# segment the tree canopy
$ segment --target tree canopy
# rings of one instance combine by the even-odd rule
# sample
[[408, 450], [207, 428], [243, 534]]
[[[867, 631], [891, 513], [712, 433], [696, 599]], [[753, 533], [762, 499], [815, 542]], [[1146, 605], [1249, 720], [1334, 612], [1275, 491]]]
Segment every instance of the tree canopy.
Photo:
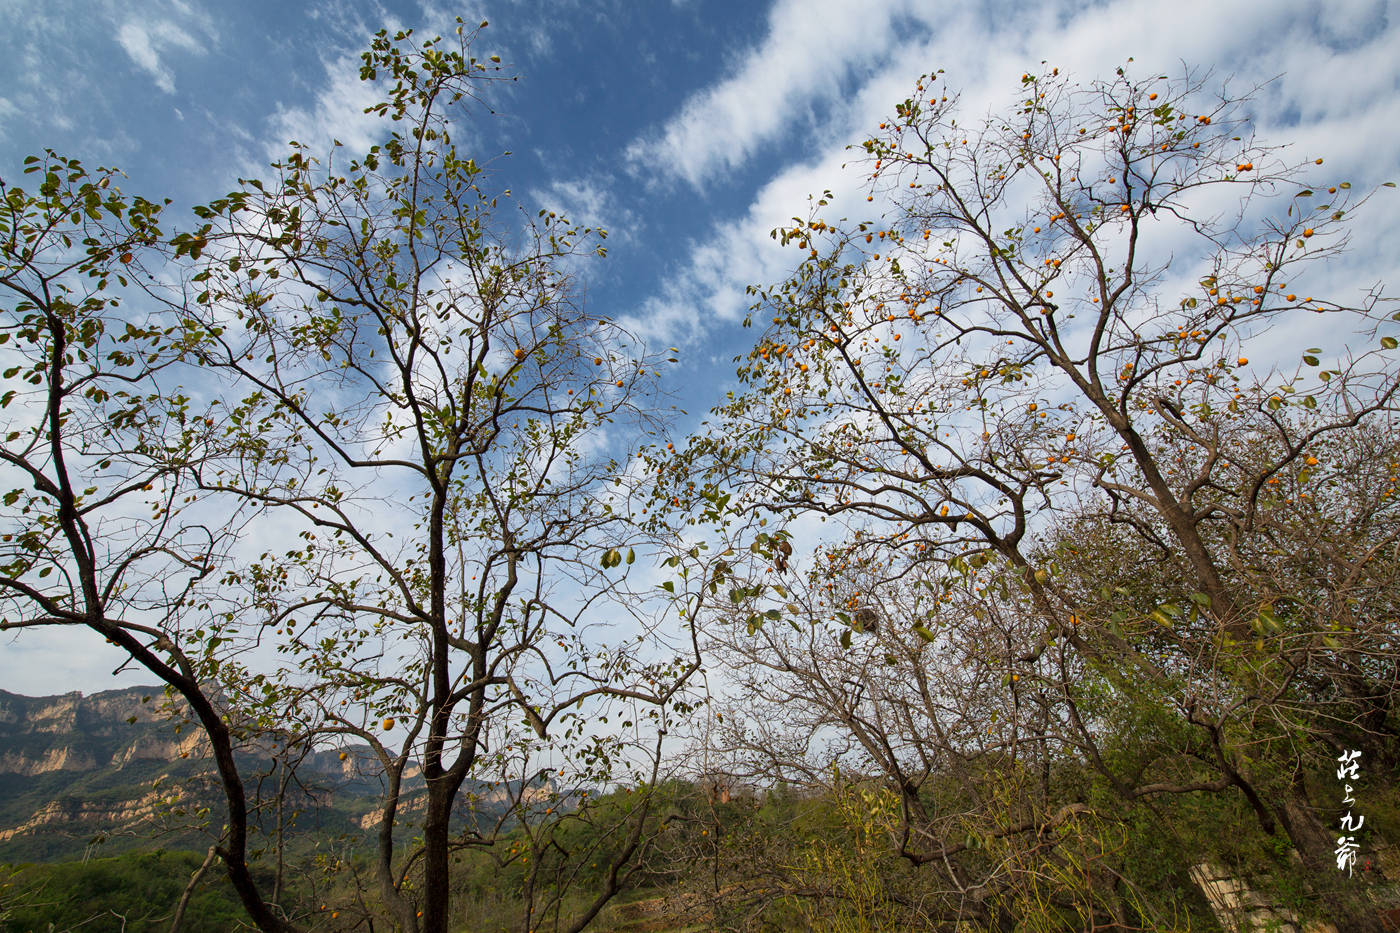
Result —
[[[264, 930], [292, 929], [294, 920], [257, 887], [246, 865], [247, 802], [233, 750], [263, 735], [302, 749], [355, 740], [371, 747], [385, 788], [377, 826], [376, 895], [401, 930], [446, 930], [451, 907], [448, 871], [455, 852], [494, 845], [501, 830], [526, 816], [550, 824], [589, 806], [572, 788], [656, 781], [667, 724], [688, 699], [685, 683], [699, 665], [692, 642], [627, 649], [663, 624], [627, 593], [625, 577], [643, 530], [599, 491], [620, 469], [597, 441], [604, 430], [649, 431], [661, 418], [648, 395], [659, 361], [613, 323], [585, 311], [575, 298], [576, 263], [606, 235], [550, 213], [509, 212], [508, 189], [453, 143], [453, 124], [500, 68], [469, 53], [476, 30], [462, 26], [451, 40], [379, 35], [363, 59], [362, 79], [386, 85], [384, 141], [355, 156], [314, 154], [295, 142], [272, 174], [195, 210], [198, 226], [167, 239], [155, 225], [159, 207], [118, 194], [110, 170], [90, 177], [80, 164], [51, 154], [32, 163], [38, 192], [8, 186], [4, 286], [17, 301], [4, 335], [18, 346], [31, 390], [10, 392], [7, 461], [21, 471], [8, 521], [4, 627], [79, 623], [118, 643], [187, 702], [209, 734], [229, 807], [220, 853], [251, 917]], [[642, 794], [614, 829], [631, 841], [612, 853], [611, 873], [570, 925], [581, 928], [607, 902], [640, 843], [649, 798]], [[474, 794], [483, 781], [508, 789], [512, 805], [490, 820], [475, 817]], [[531, 912], [557, 914], [561, 887], [541, 884]], [[413, 809], [419, 838], [405, 845], [396, 830]], [[599, 729], [615, 713], [623, 727]], [[408, 778], [422, 781], [410, 802]]]
[[[1095, 858], [1069, 843], [1115, 807], [1174, 829], [1170, 799], [1239, 794], [1266, 835], [1283, 834], [1314, 876], [1333, 877], [1335, 841], [1311, 805], [1306, 781], [1346, 747], [1394, 761], [1396, 660], [1392, 570], [1380, 556], [1395, 544], [1392, 490], [1372, 467], [1395, 462], [1396, 318], [1378, 288], [1322, 298], [1301, 294], [1345, 245], [1347, 224], [1369, 197], [1251, 136], [1246, 102], [1192, 77], [1118, 75], [1081, 85], [1054, 70], [1022, 76], [1020, 101], [1009, 110], [969, 124], [933, 72], [862, 145], [871, 202], [889, 205], [878, 218], [836, 218], [830, 192], [773, 234], [803, 256], [789, 279], [754, 291], [760, 336], [737, 370], [742, 385], [685, 453], [716, 487], [732, 490], [731, 551], [752, 556], [741, 574], [727, 564], [711, 571], [715, 642], [745, 688], [724, 743], [744, 772], [826, 785], [833, 766], [879, 777], [898, 801], [891, 827], [901, 856], [933, 874], [935, 889], [995, 925], [1042, 899], [1047, 860]], [[1293, 320], [1328, 315], [1329, 349], [1292, 344]], [[1084, 902], [1125, 922], [1120, 880], [1083, 890]], [[1352, 891], [1328, 895], [1357, 930], [1378, 923]], [[750, 514], [776, 519], [776, 529], [756, 531]]]

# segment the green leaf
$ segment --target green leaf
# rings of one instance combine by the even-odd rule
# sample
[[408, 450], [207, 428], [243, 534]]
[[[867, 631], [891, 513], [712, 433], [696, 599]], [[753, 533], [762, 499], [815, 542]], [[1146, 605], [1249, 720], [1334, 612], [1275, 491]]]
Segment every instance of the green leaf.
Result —
[[626, 563], [629, 565], [633, 564], [635, 560], [635, 553], [633, 549], [629, 548], [626, 557]]
[[931, 643], [936, 640], [936, 636], [932, 631], [922, 624], [916, 622], [912, 628], [917, 635], [925, 641]]
[[1400, 343], [1395, 337], [1387, 336], [1382, 338], [1380, 342], [1382, 347], [1386, 349], [1395, 349]]
[[852, 637], [850, 628], [842, 631], [840, 638], [840, 643], [843, 648], [849, 649], [852, 645]]

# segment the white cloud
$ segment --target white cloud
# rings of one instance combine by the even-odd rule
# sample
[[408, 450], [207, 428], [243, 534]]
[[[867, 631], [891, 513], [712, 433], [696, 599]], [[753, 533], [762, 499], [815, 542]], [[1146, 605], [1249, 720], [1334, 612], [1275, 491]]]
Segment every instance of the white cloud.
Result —
[[339, 140], [357, 157], [379, 141], [382, 134], [382, 118], [363, 111], [380, 100], [380, 92], [376, 84], [360, 79], [361, 60], [358, 53], [343, 53], [325, 62], [326, 80], [308, 105], [295, 107], [279, 106], [270, 117], [265, 149], [267, 157], [276, 159], [284, 155], [287, 142], [293, 140], [309, 145], [313, 153], [319, 153], [334, 140]]
[[162, 19], [150, 21], [131, 18], [122, 24], [117, 31], [117, 41], [133, 62], [152, 77], [158, 87], [167, 94], [173, 94], [175, 89], [173, 72], [160, 58], [164, 52], [175, 49], [202, 54], [207, 51], [202, 44], [181, 27], [170, 21]]
[[[972, 123], [1011, 104], [1019, 90], [1019, 75], [1048, 61], [1086, 83], [1126, 64], [1135, 75], [1181, 74], [1184, 63], [1216, 86], [1228, 79], [1235, 93], [1258, 87], [1254, 108], [1263, 142], [1293, 144], [1292, 161], [1322, 153], [1353, 181], [1400, 179], [1400, 152], [1394, 145], [1395, 106], [1391, 90], [1400, 80], [1394, 49], [1400, 41], [1400, 3], [1381, 0], [1340, 10], [1312, 0], [1280, 0], [1265, 7], [1247, 1], [1181, 0], [1167, 17], [1149, 0], [1106, 2], [1081, 15], [1067, 3], [1004, 17], [973, 3], [947, 4], [933, 21], [899, 1], [857, 11], [853, 5], [776, 0], [767, 37], [733, 65], [728, 77], [692, 95], [665, 125], [628, 146], [631, 167], [701, 186], [759, 156], [764, 145], [781, 146], [797, 137], [808, 157], [802, 162], [782, 161], [742, 214], [716, 222], [661, 291], [644, 302], [632, 326], [670, 342], [696, 338], [703, 319], [737, 320], [750, 302], [744, 287], [776, 281], [795, 262], [796, 253], [779, 251], [769, 238], [769, 230], [805, 210], [806, 195], [830, 188], [838, 193], [834, 216], [863, 214], [864, 194], [856, 168], [843, 171], [840, 163], [856, 157], [847, 148], [873, 130], [911, 90], [917, 74], [945, 68], [938, 81], [960, 95], [960, 119]], [[846, 76], [857, 85], [842, 91], [841, 80]]]
[[606, 230], [611, 241], [615, 238], [630, 239], [639, 222], [636, 213], [621, 206], [605, 178], [591, 177], [568, 180], [556, 180], [547, 187], [530, 191], [531, 198], [540, 208], [551, 210], [568, 219], [571, 223]]
[[[27, 696], [55, 695], [78, 689], [92, 691], [152, 683], [153, 675], [142, 667], [122, 663], [129, 660], [119, 648], [107, 645], [89, 629], [77, 627], [53, 627], [29, 629], [0, 641], [0, 678], [5, 690]], [[120, 668], [123, 672], [114, 678], [113, 673]]]
[[698, 187], [718, 173], [745, 163], [760, 145], [790, 130], [794, 114], [801, 116], [814, 98], [832, 99], [840, 92], [842, 80], [850, 69], [873, 61], [889, 48], [896, 18], [912, 4], [903, 1], [870, 5], [854, 4], [839, 0], [778, 0], [770, 13], [768, 36], [733, 67], [733, 75], [693, 96], [661, 130], [632, 143], [625, 154], [634, 171], [679, 177]]
[[[374, 32], [381, 27], [393, 35], [411, 26], [417, 37], [447, 36], [449, 46], [456, 28], [455, 13], [445, 7], [426, 4], [415, 22], [408, 25], [381, 8], [367, 15], [350, 4], [324, 4], [314, 9], [317, 18], [323, 20], [333, 36], [332, 47], [321, 55], [325, 78], [308, 103], [301, 106], [278, 105], [268, 120], [263, 147], [265, 157], [276, 159], [285, 155], [287, 141], [294, 140], [308, 145], [312, 154], [321, 156], [333, 140], [339, 140], [355, 158], [383, 139], [390, 132], [383, 118], [364, 112], [365, 108], [384, 100], [385, 88], [381, 83], [361, 80], [362, 54]], [[471, 148], [459, 126], [453, 137], [459, 148]], [[477, 14], [463, 14], [469, 29]]]
[[645, 338], [668, 344], [706, 338], [703, 325], [740, 320], [753, 300], [745, 291], [750, 284], [773, 283], [799, 261], [799, 254], [794, 246], [781, 247], [769, 233], [795, 216], [806, 216], [809, 195], [819, 196], [823, 190], [832, 190], [835, 197], [830, 207], [820, 209], [820, 215], [829, 219], [853, 213], [860, 180], [852, 173], [842, 171], [841, 164], [848, 154], [835, 147], [813, 162], [789, 166], [761, 188], [744, 214], [716, 224], [692, 248], [683, 266], [669, 277], [661, 292], [646, 300], [637, 312], [623, 319], [623, 326]]

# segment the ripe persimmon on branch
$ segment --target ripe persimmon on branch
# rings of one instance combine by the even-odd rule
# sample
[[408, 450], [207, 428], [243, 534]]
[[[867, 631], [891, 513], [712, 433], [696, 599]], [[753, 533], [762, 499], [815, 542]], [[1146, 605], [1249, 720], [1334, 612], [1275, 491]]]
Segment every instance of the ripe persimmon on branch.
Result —
[[[1339, 724], [1297, 691], [1311, 677], [1361, 676], [1395, 654], [1393, 640], [1303, 612], [1302, 579], [1281, 592], [1241, 557], [1307, 525], [1277, 522], [1279, 505], [1330, 508], [1331, 488], [1308, 480], [1360, 431], [1390, 432], [1400, 380], [1394, 319], [1380, 289], [1322, 292], [1325, 269], [1344, 255], [1353, 215], [1370, 200], [1327, 172], [1320, 157], [1288, 162], [1288, 149], [1258, 143], [1247, 114], [1250, 99], [1191, 76], [1114, 77], [1080, 84], [1054, 70], [1022, 76], [1015, 102], [996, 115], [966, 123], [940, 72], [927, 75], [860, 149], [875, 217], [836, 219], [830, 191], [773, 235], [804, 255], [786, 282], [752, 290], [763, 331], [737, 372], [745, 389], [715, 411], [715, 429], [688, 451], [714, 489], [732, 488], [742, 514], [765, 514], [784, 523], [754, 542], [770, 561], [771, 541], [830, 518], [851, 537], [809, 553], [805, 616], [815, 632], [834, 620], [849, 651], [860, 648], [860, 607], [901, 606], [873, 641], [910, 631], [935, 648], [948, 643], [937, 625], [953, 623], [939, 594], [969, 584], [974, 601], [1001, 600], [1001, 630], [987, 651], [1023, 718], [1004, 753], [1049, 771], [1071, 760], [1093, 769], [1121, 802], [1201, 792], [1241, 794], [1266, 832], [1283, 831], [1314, 873], [1328, 866], [1332, 845], [1309, 805], [1303, 772], [1322, 758], [1323, 733]], [[904, 796], [906, 857], [949, 871], [950, 891], [968, 888], [950, 841], [924, 813], [932, 753], [989, 755], [966, 737], [900, 735], [866, 760]], [[1102, 751], [1102, 724], [1083, 715], [1106, 691], [1121, 698], [1146, 734], [1171, 722], [1156, 751], [1128, 767]], [[1115, 607], [1064, 575], [1080, 542], [1063, 536], [1072, 519], [1148, 567], [1103, 568], [1094, 589], [1133, 595]], [[1387, 509], [1371, 513], [1349, 555], [1384, 546], [1391, 536]], [[734, 605], [750, 631], [771, 577], [751, 578]], [[1367, 721], [1392, 742], [1397, 728], [1389, 699]], [[1306, 586], [1315, 594], [1336, 585], [1335, 572], [1313, 564]], [[1058, 808], [1045, 781], [1024, 800], [1037, 813]], [[829, 721], [858, 735], [874, 720], [852, 710]], [[938, 662], [889, 649], [895, 667]], [[1377, 612], [1392, 605], [1385, 586], [1370, 591]], [[1394, 682], [1351, 684], [1394, 697]]]

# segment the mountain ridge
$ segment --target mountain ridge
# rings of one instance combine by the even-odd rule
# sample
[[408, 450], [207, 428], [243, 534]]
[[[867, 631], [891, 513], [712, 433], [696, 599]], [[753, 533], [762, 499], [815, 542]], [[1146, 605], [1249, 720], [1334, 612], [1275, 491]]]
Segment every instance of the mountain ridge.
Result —
[[[85, 856], [96, 842], [112, 854], [158, 844], [203, 850], [212, 839], [205, 822], [217, 828], [225, 805], [201, 729], [189, 719], [180, 700], [167, 698], [162, 687], [136, 686], [85, 694], [81, 691], [35, 697], [0, 690], [0, 862], [60, 860]], [[310, 750], [296, 765], [299, 777], [283, 806], [299, 813], [299, 828], [309, 831], [363, 835], [378, 826], [381, 779], [380, 761], [366, 744]], [[529, 803], [553, 794], [551, 783], [521, 791], [519, 785], [470, 782], [458, 820], [492, 820], [506, 812], [515, 795]], [[273, 768], [271, 746], [251, 745], [237, 751], [250, 799], [256, 799], [255, 784]], [[423, 781], [412, 764], [406, 770], [399, 812], [412, 812], [422, 804]]]

